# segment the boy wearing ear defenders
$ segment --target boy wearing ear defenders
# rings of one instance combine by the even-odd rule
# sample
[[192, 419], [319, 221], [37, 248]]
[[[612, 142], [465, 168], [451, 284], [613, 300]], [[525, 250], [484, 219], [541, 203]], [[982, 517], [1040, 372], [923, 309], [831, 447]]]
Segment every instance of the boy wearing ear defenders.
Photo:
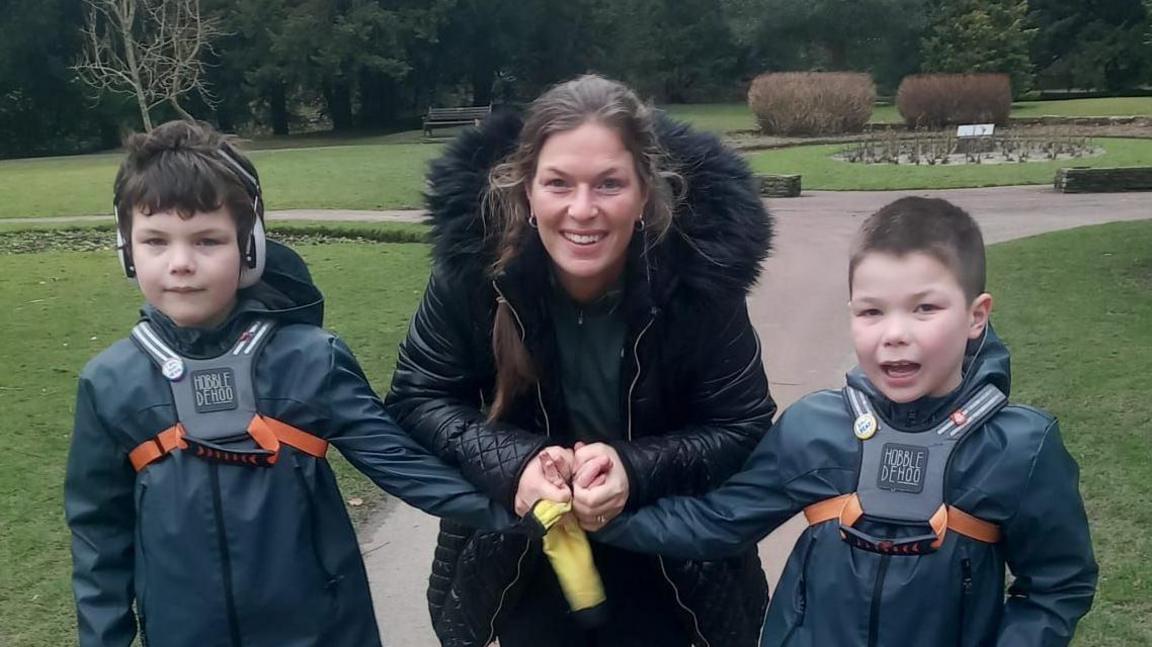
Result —
[[65, 486], [67, 519], [72, 532], [73, 581], [81, 647], [128, 647], [136, 635], [148, 646], [368, 646], [380, 644], [366, 575], [354, 532], [326, 456], [330, 444], [384, 489], [426, 512], [485, 528], [510, 527], [516, 518], [473, 488], [458, 472], [431, 456], [391, 421], [347, 346], [321, 327], [323, 300], [300, 257], [287, 248], [265, 240], [259, 179], [253, 165], [208, 125], [172, 122], [132, 137], [114, 185], [119, 251], [126, 275], [136, 281], [147, 302], [132, 333], [90, 361], [81, 374]]

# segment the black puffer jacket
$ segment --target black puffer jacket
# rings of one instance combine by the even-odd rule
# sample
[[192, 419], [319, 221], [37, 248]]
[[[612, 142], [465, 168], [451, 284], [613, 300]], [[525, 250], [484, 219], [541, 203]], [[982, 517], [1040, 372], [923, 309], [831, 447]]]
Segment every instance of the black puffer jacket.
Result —
[[[687, 189], [668, 235], [656, 242], [650, 232], [635, 235], [630, 248], [624, 298], [628, 328], [620, 383], [624, 441], [614, 444], [631, 479], [630, 508], [666, 495], [703, 493], [737, 470], [770, 425], [775, 409], [762, 366], [759, 340], [748, 318], [745, 298], [768, 251], [772, 227], [743, 160], [713, 138], [663, 119], [658, 133]], [[562, 387], [557, 378], [558, 355], [548, 307], [548, 258], [537, 235], [527, 236], [521, 254], [502, 275], [492, 280], [488, 270], [495, 257], [495, 240], [486, 237], [479, 208], [489, 169], [515, 146], [521, 121], [505, 115], [461, 136], [431, 168], [428, 201], [434, 224], [434, 268], [424, 298], [403, 344], [387, 405], [399, 423], [500, 502], [512, 502], [521, 472], [532, 457], [548, 444], [572, 445]], [[482, 645], [491, 642], [534, 568], [544, 565], [538, 543], [443, 523], [428, 593], [434, 627], [445, 645]], [[681, 617], [700, 645], [754, 645], [767, 603], [767, 586], [754, 548], [734, 558], [711, 562], [663, 560], [662, 570], [680, 605]], [[525, 342], [542, 376], [538, 387], [516, 400], [500, 424], [485, 423], [485, 404], [492, 401], [495, 371], [490, 339], [497, 297], [506, 298], [523, 330]]]

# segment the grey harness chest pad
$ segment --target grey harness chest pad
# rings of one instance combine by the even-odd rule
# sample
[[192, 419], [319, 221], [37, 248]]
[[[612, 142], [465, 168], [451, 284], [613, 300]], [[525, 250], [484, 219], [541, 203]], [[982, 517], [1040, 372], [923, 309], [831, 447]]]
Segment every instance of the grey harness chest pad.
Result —
[[216, 444], [227, 444], [240, 441], [251, 441], [247, 429], [257, 412], [254, 384], [254, 363], [270, 337], [275, 325], [272, 320], [258, 320], [245, 329], [234, 346], [217, 357], [203, 359], [184, 357], [170, 348], [145, 320], [133, 327], [132, 339], [155, 363], [167, 379], [175, 407], [177, 420], [184, 428], [186, 437]]
[[915, 433], [895, 429], [882, 421], [863, 392], [852, 387], [845, 387], [844, 396], [856, 419], [870, 415], [875, 420], [876, 432], [872, 437], [862, 441], [862, 457], [857, 486], [857, 492], [864, 515], [877, 520], [909, 524], [926, 524], [944, 503], [944, 488], [949, 465], [955, 450], [966, 436], [980, 426], [1006, 404], [1008, 398], [994, 385], [985, 385], [941, 424], [929, 430]]

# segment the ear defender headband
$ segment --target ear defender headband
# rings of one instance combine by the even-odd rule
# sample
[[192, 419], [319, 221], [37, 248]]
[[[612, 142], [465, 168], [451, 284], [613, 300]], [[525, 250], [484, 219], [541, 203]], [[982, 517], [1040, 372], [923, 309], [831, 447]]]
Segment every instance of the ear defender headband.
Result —
[[[247, 193], [252, 197], [255, 216], [252, 229], [248, 238], [248, 243], [243, 255], [238, 287], [245, 288], [255, 285], [261, 277], [265, 266], [265, 252], [266, 248], [261, 187], [256, 177], [244, 168], [227, 147], [221, 147], [218, 151], [219, 155], [245, 187]], [[116, 224], [117, 252], [121, 265], [126, 277], [135, 280], [136, 272], [131, 253], [131, 244], [124, 239], [120, 225], [120, 216], [117, 205], [118, 195], [113, 207]]]

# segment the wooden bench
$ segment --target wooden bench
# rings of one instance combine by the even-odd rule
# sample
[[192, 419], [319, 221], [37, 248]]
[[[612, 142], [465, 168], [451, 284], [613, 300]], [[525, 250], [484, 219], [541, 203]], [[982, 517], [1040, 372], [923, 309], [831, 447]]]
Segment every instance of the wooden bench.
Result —
[[1076, 167], [1059, 169], [1054, 180], [1056, 190], [1066, 193], [1141, 191], [1152, 191], [1152, 167], [1106, 168], [1094, 168]]
[[423, 121], [423, 127], [425, 135], [431, 137], [433, 128], [468, 126], [477, 125], [491, 113], [491, 105], [477, 106], [446, 108], [429, 107]]

